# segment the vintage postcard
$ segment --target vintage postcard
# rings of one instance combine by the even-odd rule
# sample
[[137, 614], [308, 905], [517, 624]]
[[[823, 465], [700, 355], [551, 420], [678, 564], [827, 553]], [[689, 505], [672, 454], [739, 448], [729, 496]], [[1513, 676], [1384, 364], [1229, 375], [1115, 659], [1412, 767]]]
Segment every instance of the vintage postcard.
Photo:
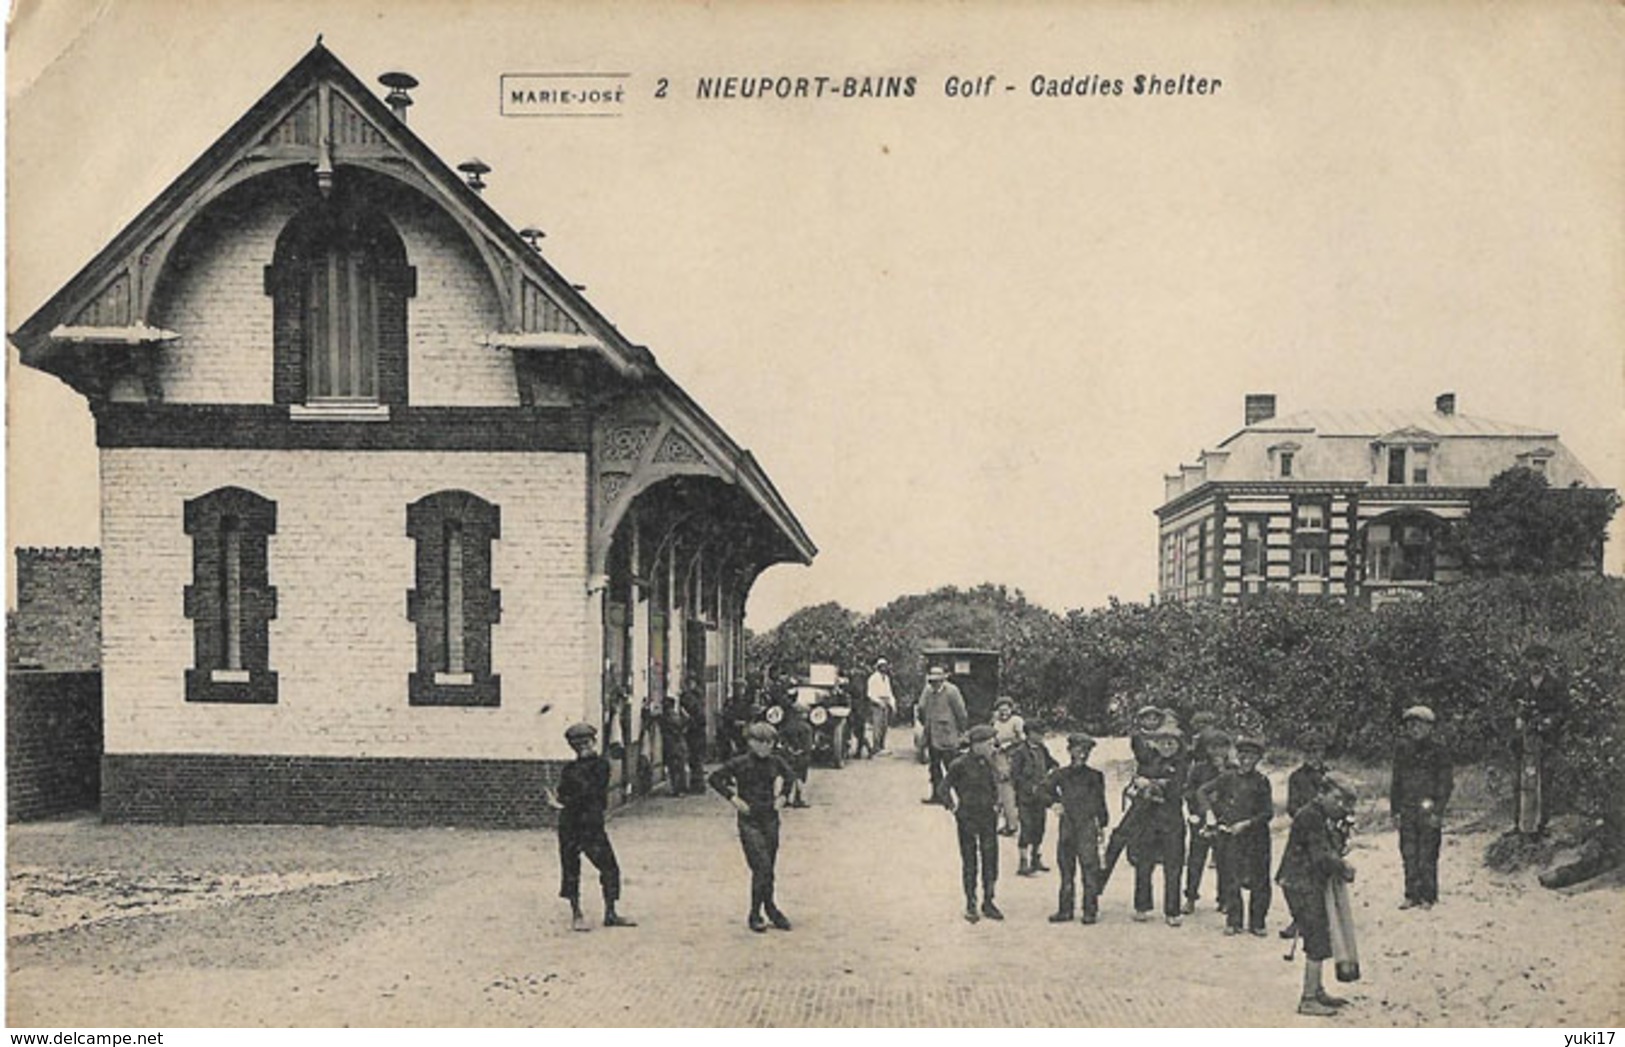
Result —
[[[1491, 571], [1459, 527], [1503, 473], [1603, 510], [1625, 481], [1625, 15], [1618, 3], [629, 3], [29, 1], [13, 8], [7, 46], [8, 1026], [50, 1028], [521, 1026], [1576, 1027], [1621, 1023], [1619, 873], [1551, 891], [1540, 872], [1612, 864], [1578, 776], [1546, 769], [1604, 736], [1617, 644], [1594, 609], [1482, 628], [1485, 660], [1556, 657], [1563, 696], [1518, 677], [1542, 727], [1501, 725], [1452, 657], [1372, 705], [1400, 746], [1393, 765], [1338, 694], [1411, 656], [1310, 663], [1287, 702], [1247, 695], [1233, 646], [1182, 662], [1142, 639], [1058, 653], [1029, 674], [1024, 651], [1171, 604], [1222, 609], [1277, 595], [1375, 616]], [[1603, 601], [1624, 565], [1619, 520], [1603, 512], [1560, 574]], [[1305, 821], [1286, 783], [1320, 734], [1351, 791]], [[1243, 756], [1218, 794], [1198, 793], [1204, 720]], [[950, 604], [982, 585], [1007, 616], [989, 637]]]

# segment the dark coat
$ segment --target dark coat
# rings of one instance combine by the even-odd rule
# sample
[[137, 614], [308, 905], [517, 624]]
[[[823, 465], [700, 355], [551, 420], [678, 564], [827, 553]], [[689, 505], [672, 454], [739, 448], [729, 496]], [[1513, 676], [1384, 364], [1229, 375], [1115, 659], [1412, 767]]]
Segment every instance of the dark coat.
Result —
[[1421, 739], [1403, 738], [1396, 747], [1390, 792], [1390, 809], [1395, 816], [1406, 816], [1418, 813], [1424, 800], [1432, 800], [1434, 817], [1442, 817], [1453, 790], [1453, 768], [1448, 754], [1433, 736]]

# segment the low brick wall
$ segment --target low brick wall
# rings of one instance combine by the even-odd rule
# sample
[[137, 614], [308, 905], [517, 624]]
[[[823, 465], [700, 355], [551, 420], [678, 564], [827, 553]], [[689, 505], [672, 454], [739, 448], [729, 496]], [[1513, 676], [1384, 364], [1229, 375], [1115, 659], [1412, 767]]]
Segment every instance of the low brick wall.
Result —
[[561, 761], [386, 758], [341, 758], [261, 755], [189, 754], [108, 754], [102, 760], [102, 818], [111, 822], [361, 824], [399, 826], [448, 825], [491, 828], [535, 828], [555, 822], [542, 797], [542, 788], [557, 783]]
[[9, 672], [6, 698], [7, 734], [7, 821], [25, 821], [76, 810], [94, 810], [98, 802], [102, 740], [102, 704], [101, 675], [97, 672]]

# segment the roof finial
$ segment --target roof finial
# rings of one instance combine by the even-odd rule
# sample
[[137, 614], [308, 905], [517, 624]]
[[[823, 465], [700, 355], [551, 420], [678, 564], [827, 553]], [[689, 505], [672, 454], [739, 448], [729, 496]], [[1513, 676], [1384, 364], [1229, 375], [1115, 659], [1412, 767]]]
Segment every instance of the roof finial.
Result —
[[316, 46], [320, 47], [323, 43], [323, 34], [319, 32], [316, 37]]

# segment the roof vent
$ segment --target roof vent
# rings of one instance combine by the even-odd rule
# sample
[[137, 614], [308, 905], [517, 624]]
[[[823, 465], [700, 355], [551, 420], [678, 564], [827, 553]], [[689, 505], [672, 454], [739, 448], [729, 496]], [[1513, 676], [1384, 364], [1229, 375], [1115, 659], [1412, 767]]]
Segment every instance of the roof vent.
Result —
[[407, 92], [418, 85], [419, 81], [409, 74], [393, 70], [380, 76], [379, 81], [390, 90], [385, 99], [395, 117], [404, 124], [406, 120], [406, 111], [413, 104], [413, 100]]
[[545, 238], [545, 232], [534, 226], [528, 226], [519, 231], [519, 235], [533, 251], [541, 252], [541, 240]]
[[1446, 392], [1436, 397], [1435, 403], [1436, 413], [1445, 416], [1451, 416], [1455, 414], [1456, 408], [1456, 395], [1452, 392]]
[[1274, 417], [1276, 412], [1276, 398], [1274, 394], [1247, 394], [1244, 401], [1245, 420], [1244, 425], [1251, 426]]
[[475, 156], [459, 164], [456, 168], [466, 176], [466, 184], [478, 193], [487, 186], [482, 176], [491, 172], [491, 167]]

